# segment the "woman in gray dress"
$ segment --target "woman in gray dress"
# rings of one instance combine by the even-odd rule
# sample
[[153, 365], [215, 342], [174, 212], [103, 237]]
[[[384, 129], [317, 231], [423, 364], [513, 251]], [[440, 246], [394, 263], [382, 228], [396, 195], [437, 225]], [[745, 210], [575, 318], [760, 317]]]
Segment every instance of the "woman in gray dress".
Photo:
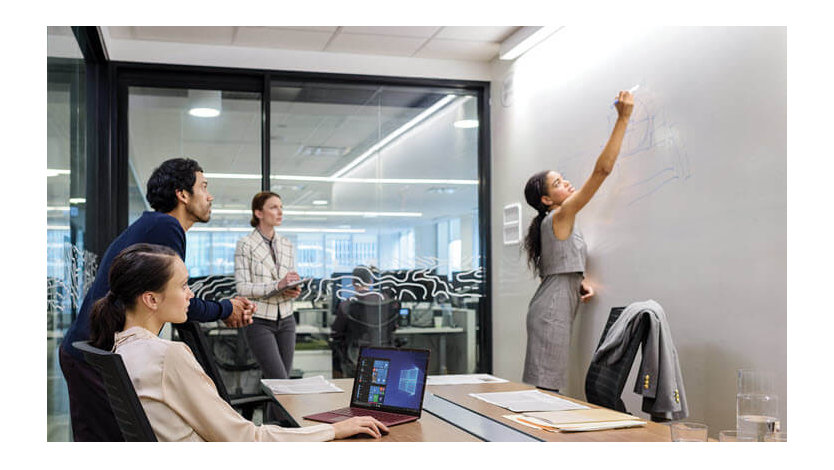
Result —
[[594, 294], [594, 290], [584, 277], [587, 248], [582, 236], [575, 224], [576, 215], [591, 199], [611, 171], [617, 158], [633, 108], [633, 98], [630, 92], [620, 90], [615, 105], [618, 116], [609, 140], [597, 160], [592, 174], [577, 191], [558, 171], [543, 171], [531, 176], [525, 187], [525, 199], [538, 213], [531, 223], [525, 239], [525, 246], [529, 266], [541, 277], [541, 283], [529, 304], [526, 326], [528, 340], [522, 381], [544, 389], [558, 391], [565, 386], [572, 323], [580, 302], [587, 302]]

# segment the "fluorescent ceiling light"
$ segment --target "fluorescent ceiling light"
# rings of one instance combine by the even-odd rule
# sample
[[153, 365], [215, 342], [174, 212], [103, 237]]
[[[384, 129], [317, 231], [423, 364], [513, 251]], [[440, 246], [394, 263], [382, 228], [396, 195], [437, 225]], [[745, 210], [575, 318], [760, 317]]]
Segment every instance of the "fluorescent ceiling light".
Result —
[[327, 205], [329, 201], [325, 200], [315, 200], [311, 202], [314, 205]]
[[189, 109], [188, 113], [193, 116], [200, 117], [215, 117], [220, 115], [221, 109], [221, 92], [214, 90], [188, 90], [188, 105]]
[[[384, 184], [436, 184], [467, 185], [478, 185], [479, 180], [451, 179], [426, 179], [404, 178], [359, 178], [315, 176], [289, 175], [271, 175], [270, 178], [274, 180], [293, 181], [323, 182], [328, 183], [361, 183]], [[237, 179], [260, 180], [262, 175], [256, 174], [211, 173], [205, 173], [205, 178], [228, 179]]]
[[47, 230], [69, 230], [71, 226], [67, 225], [47, 225]]
[[456, 95], [448, 95], [433, 105], [422, 112], [405, 124], [391, 133], [375, 144], [347, 165], [332, 175], [332, 177], [340, 177], [355, 167], [366, 159], [371, 155], [386, 146], [392, 141], [412, 128], [436, 112], [450, 102], [456, 98]]
[[475, 119], [463, 119], [465, 120], [460, 120], [455, 122], [453, 125], [457, 128], [477, 128], [479, 125], [479, 121]]
[[67, 212], [71, 209], [70, 208], [69, 206], [47, 206], [47, 211], [60, 211]]
[[302, 215], [347, 216], [372, 217], [422, 217], [422, 212], [380, 212], [358, 211], [309, 211], [285, 210], [282, 212], [286, 215]]
[[[422, 217], [422, 212], [380, 212], [358, 211], [319, 211], [313, 210], [309, 211], [288, 209], [283, 211], [284, 215], [320, 216], [341, 216], [372, 217]], [[242, 214], [244, 215], [252, 213], [247, 209], [212, 209], [212, 214]]]
[[84, 204], [86, 203], [86, 199], [84, 198], [70, 198], [69, 201], [70, 204]]
[[[275, 232], [300, 233], [364, 233], [366, 229], [338, 229], [316, 228], [276, 228]], [[188, 231], [195, 232], [250, 232], [254, 229], [250, 227], [193, 227]]]
[[338, 177], [297, 176], [293, 175], [271, 175], [271, 179], [301, 181], [343, 183], [362, 183], [385, 184], [447, 184], [470, 185], [478, 185], [478, 180], [450, 179], [424, 179], [402, 178], [360, 178]]
[[501, 43], [499, 51], [499, 60], [512, 60], [522, 55], [548, 37], [563, 28], [563, 26], [527, 26], [523, 27]]
[[61, 175], [68, 175], [71, 173], [70, 170], [60, 169], [49, 169], [48, 167], [47, 172], [47, 177], [53, 177]]

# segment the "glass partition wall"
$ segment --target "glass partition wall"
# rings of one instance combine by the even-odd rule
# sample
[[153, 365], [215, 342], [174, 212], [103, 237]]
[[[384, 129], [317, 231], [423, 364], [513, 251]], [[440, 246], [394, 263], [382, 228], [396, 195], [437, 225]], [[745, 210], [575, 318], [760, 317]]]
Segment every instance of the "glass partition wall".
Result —
[[85, 120], [85, 70], [83, 56], [70, 27], [48, 27], [47, 32], [47, 170], [46, 174], [47, 186], [46, 226], [47, 234], [47, 310], [46, 315], [48, 359], [47, 386], [47, 440], [52, 441], [70, 441], [68, 400], [65, 391], [65, 384], [58, 362], [58, 345], [75, 316], [89, 275], [95, 268], [95, 257], [86, 251], [84, 245], [85, 180], [86, 157]]
[[[479, 329], [484, 310], [484, 261], [481, 255], [481, 201], [478, 92], [455, 88], [343, 82], [334, 79], [274, 80], [260, 92], [211, 88], [209, 79], [198, 89], [141, 82], [141, 74], [132, 71], [126, 102], [126, 146], [128, 173], [128, 223], [150, 209], [143, 194], [151, 172], [165, 159], [182, 156], [196, 159], [203, 168], [213, 197], [211, 221], [195, 224], [187, 233], [186, 263], [194, 292], [203, 297], [221, 299], [237, 295], [234, 285], [234, 254], [237, 241], [251, 232], [251, 197], [266, 188], [282, 196], [283, 220], [275, 232], [293, 243], [295, 269], [304, 280], [300, 297], [294, 303], [297, 334], [292, 376], [352, 376], [351, 366], [361, 345], [383, 345], [431, 349], [430, 374], [478, 372], [482, 341]], [[257, 391], [260, 372], [241, 332], [219, 323], [203, 325], [228, 389], [237, 393]], [[177, 337], [166, 329], [162, 334]]]
[[[360, 345], [380, 345], [431, 348], [431, 373], [474, 373], [476, 368], [477, 306], [482, 295], [478, 224], [478, 145], [476, 96], [472, 93], [439, 88], [274, 81], [271, 89], [270, 188], [282, 196], [285, 216], [278, 232], [295, 245], [297, 272], [308, 281], [295, 306], [299, 322], [295, 365], [306, 373], [350, 377]], [[331, 344], [323, 340], [331, 333]]]

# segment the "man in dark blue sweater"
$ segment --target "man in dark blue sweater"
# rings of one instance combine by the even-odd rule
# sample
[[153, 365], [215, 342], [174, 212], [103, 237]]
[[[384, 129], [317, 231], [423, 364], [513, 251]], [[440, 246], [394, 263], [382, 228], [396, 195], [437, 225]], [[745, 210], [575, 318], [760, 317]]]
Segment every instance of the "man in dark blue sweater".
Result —
[[[82, 353], [72, 346], [73, 341], [89, 340], [90, 331], [89, 319], [94, 302], [107, 295], [109, 288], [109, 271], [113, 258], [124, 249], [136, 243], [149, 243], [167, 246], [173, 249], [185, 260], [186, 244], [185, 232], [196, 222], [209, 222], [213, 198], [207, 188], [207, 182], [202, 170], [195, 160], [177, 158], [164, 161], [152, 174], [147, 184], [146, 198], [155, 212], [145, 212], [111, 243], [101, 260], [94, 282], [84, 298], [78, 314], [61, 344], [59, 358], [68, 389], [74, 441], [119, 441], [123, 440], [98, 373], [84, 361]], [[195, 298], [191, 300], [188, 312], [188, 319], [204, 322], [222, 320], [229, 327], [242, 327], [251, 323], [255, 304], [242, 297], [216, 302]]]

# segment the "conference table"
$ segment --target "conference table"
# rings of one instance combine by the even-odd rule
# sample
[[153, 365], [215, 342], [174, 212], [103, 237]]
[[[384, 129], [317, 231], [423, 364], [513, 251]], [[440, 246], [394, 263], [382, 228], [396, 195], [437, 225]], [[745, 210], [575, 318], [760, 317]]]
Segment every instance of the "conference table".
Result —
[[[669, 426], [651, 421], [640, 427], [580, 432], [550, 432], [529, 427], [502, 417], [514, 413], [506, 409], [472, 397], [469, 393], [505, 392], [535, 389], [530, 385], [512, 382], [497, 383], [442, 385], [430, 385], [426, 387], [422, 416], [418, 421], [390, 427], [390, 433], [377, 440], [363, 434], [345, 440], [352, 441], [415, 442], [477, 442], [486, 441], [517, 442], [530, 441], [555, 442], [663, 442], [671, 440]], [[284, 415], [297, 425], [308, 426], [320, 423], [303, 419], [303, 416], [348, 406], [354, 379], [330, 379], [344, 392], [313, 394], [287, 395], [274, 395]], [[601, 407], [562, 395], [554, 394], [558, 397], [594, 408]], [[265, 393], [272, 393], [267, 387], [263, 386]]]

